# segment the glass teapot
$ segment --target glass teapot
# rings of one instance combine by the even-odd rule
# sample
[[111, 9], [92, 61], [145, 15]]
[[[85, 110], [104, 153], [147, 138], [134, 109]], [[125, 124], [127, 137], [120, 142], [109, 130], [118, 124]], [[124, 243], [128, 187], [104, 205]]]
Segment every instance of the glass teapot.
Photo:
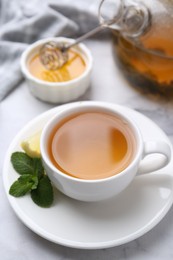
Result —
[[162, 95], [173, 96], [173, 0], [111, 0], [113, 1], [106, 0], [102, 0], [99, 9], [99, 19], [102, 24], [112, 29], [113, 35], [113, 47], [116, 60], [121, 70], [131, 84], [140, 90], [151, 93], [159, 93]]

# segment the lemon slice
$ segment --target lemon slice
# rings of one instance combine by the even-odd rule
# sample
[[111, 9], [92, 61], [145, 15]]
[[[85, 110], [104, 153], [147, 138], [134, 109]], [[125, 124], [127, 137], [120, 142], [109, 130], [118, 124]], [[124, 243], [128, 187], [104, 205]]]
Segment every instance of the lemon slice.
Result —
[[40, 141], [41, 131], [38, 132], [32, 136], [28, 137], [26, 140], [22, 141], [21, 145], [22, 149], [26, 152], [26, 154], [33, 158], [33, 157], [37, 157], [37, 158], [41, 157], [40, 148]]

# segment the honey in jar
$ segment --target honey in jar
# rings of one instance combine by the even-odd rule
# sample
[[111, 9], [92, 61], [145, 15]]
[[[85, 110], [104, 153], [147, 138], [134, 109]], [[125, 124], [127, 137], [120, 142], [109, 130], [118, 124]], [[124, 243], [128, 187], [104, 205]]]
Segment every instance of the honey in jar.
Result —
[[39, 54], [35, 54], [30, 60], [28, 65], [30, 73], [37, 78], [44, 81], [53, 82], [63, 82], [72, 80], [78, 77], [84, 73], [86, 66], [86, 64], [82, 56], [78, 53], [72, 49], [68, 50], [68, 61], [60, 68], [55, 69], [57, 70], [50, 70], [46, 69], [40, 60]]

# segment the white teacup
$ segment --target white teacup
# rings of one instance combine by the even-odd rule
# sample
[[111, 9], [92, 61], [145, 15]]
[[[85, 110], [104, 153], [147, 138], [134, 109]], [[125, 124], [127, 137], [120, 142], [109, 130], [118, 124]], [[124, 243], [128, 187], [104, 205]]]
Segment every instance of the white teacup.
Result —
[[[150, 141], [144, 142], [142, 136], [138, 127], [133, 120], [128, 117], [118, 108], [102, 102], [88, 101], [77, 103], [72, 106], [66, 107], [49, 120], [43, 129], [41, 137], [41, 154], [44, 166], [47, 174], [52, 182], [55, 186], [59, 190], [63, 193], [72, 198], [83, 201], [97, 201], [107, 199], [119, 193], [125, 189], [132, 181], [142, 168], [142, 174], [146, 171], [149, 172], [160, 169], [168, 164], [171, 158], [171, 148], [169, 144], [164, 141]], [[49, 157], [48, 148], [48, 142], [51, 133], [54, 128], [58, 123], [67, 118], [76, 114], [76, 113], [93, 112], [106, 113], [115, 116], [117, 116], [128, 124], [128, 125], [132, 130], [133, 136], [135, 139], [136, 144], [136, 148], [135, 153], [133, 159], [127, 167], [119, 173], [107, 178], [98, 179], [92, 180], [86, 180], [78, 178], [73, 177], [61, 171], [54, 165]], [[154, 154], [156, 153], [163, 154], [166, 159], [161, 162], [158, 161], [158, 164], [152, 165], [143, 162], [143, 166], [141, 163], [142, 159], [146, 156], [150, 154]]]

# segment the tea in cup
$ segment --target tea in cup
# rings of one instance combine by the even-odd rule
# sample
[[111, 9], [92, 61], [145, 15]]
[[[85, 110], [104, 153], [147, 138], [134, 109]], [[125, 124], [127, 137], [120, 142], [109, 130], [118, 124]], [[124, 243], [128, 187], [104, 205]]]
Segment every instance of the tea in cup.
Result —
[[85, 101], [87, 102], [76, 103], [70, 107], [66, 107], [55, 115], [44, 127], [41, 137], [41, 153], [45, 169], [53, 184], [63, 193], [72, 198], [85, 201], [96, 201], [109, 198], [119, 193], [127, 187], [136, 175], [139, 169], [140, 163], [144, 156], [153, 153], [160, 153], [164, 155], [166, 159], [163, 163], [155, 166], [155, 170], [164, 167], [170, 161], [171, 155], [171, 150], [168, 143], [162, 141], [154, 142], [144, 142], [142, 136], [138, 127], [132, 119], [126, 117], [121, 110], [114, 106], [100, 102]]

